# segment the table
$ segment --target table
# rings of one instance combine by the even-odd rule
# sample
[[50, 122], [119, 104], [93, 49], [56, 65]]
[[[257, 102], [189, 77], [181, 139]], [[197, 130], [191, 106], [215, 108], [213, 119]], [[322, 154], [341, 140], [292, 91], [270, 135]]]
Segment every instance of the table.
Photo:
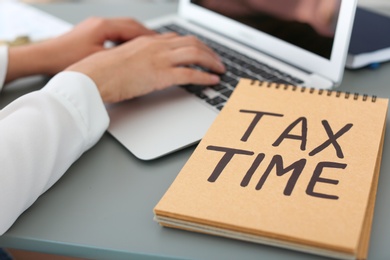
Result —
[[[102, 138], [97, 145], [83, 155], [52, 188], [40, 197], [37, 202], [22, 215], [8, 232], [0, 238], [0, 246], [93, 259], [221, 259], [315, 259], [319, 260], [325, 258], [283, 249], [161, 227], [153, 219], [153, 208], [172, 182], [195, 148], [193, 146], [157, 160], [145, 162], [137, 159], [107, 133]], [[127, 0], [113, 3], [71, 2], [36, 6], [72, 23], [76, 23], [91, 15], [102, 16], [132, 16], [142, 21], [162, 14], [176, 12], [176, 1], [165, 1]], [[390, 190], [387, 186], [390, 182], [390, 138], [387, 130], [373, 224], [369, 259], [390, 259], [390, 251], [388, 247], [390, 239]], [[390, 64], [384, 64], [376, 70], [364, 69], [356, 71], [347, 71], [339, 90], [363, 93], [390, 98]], [[4, 105], [20, 95], [42, 87], [47, 81], [39, 76], [11, 83], [16, 86], [6, 88], [0, 99], [0, 105]]]

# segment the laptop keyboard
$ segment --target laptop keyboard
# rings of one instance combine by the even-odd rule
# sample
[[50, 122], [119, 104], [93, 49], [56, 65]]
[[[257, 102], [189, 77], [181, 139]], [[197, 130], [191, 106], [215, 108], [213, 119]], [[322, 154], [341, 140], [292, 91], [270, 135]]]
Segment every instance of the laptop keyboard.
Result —
[[[263, 81], [267, 81], [285, 84], [289, 84], [298, 85], [303, 83], [303, 81], [268, 65], [260, 62], [238, 52], [209, 39], [201, 35], [197, 34], [175, 24], [171, 24], [158, 28], [156, 31], [160, 33], [169, 32], [175, 32], [181, 35], [194, 35], [211, 48], [220, 56], [226, 68], [226, 73], [220, 76], [221, 79], [219, 85], [209, 86], [189, 85], [181, 86], [189, 92], [195, 95], [201, 99], [206, 103], [212, 106], [217, 110], [221, 110], [232, 93], [240, 78], [246, 78]], [[203, 68], [197, 67], [199, 69]]]

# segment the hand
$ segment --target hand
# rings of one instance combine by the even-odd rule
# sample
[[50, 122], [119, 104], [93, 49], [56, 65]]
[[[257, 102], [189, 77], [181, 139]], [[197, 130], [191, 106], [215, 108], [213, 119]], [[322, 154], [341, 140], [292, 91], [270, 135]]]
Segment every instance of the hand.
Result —
[[155, 33], [133, 19], [127, 18], [104, 19], [102, 18], [90, 18], [77, 25], [69, 32], [61, 36], [39, 43], [17, 47], [13, 47], [9, 49], [9, 63], [6, 80], [7, 82], [20, 77], [39, 74], [53, 75], [61, 71], [70, 65], [86, 57], [91, 54], [101, 51], [105, 49], [104, 45], [105, 41], [124, 42], [133, 39], [141, 35], [149, 35]]
[[57, 38], [55, 38], [45, 43], [47, 48], [52, 50], [51, 52], [55, 54], [55, 66], [51, 65], [51, 70], [48, 74], [55, 74], [72, 64], [94, 53], [104, 49], [104, 44], [106, 41], [123, 42], [130, 40], [142, 35], [156, 34], [154, 32], [148, 29], [138, 22], [132, 19], [128, 18], [105, 19], [101, 18], [89, 18], [75, 27], [72, 31]]
[[210, 49], [196, 38], [192, 36], [179, 36], [171, 33], [169, 34], [149, 36], [143, 36], [117, 47], [97, 53], [69, 67], [66, 70], [81, 72], [93, 79], [97, 86], [104, 102], [117, 102], [146, 94], [156, 90], [160, 90], [173, 85], [188, 84], [214, 85], [220, 81], [217, 75], [190, 68], [188, 65], [198, 65], [208, 69], [216, 73], [224, 73], [225, 69], [218, 56]]

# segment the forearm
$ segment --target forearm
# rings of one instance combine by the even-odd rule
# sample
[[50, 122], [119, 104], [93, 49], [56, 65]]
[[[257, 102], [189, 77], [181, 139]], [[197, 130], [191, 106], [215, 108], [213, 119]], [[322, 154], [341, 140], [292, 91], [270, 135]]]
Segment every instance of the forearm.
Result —
[[89, 78], [79, 73], [68, 73], [57, 74], [42, 90], [31, 93], [21, 97], [0, 111], [0, 206], [1, 210], [0, 219], [0, 235], [6, 231], [23, 211], [27, 209], [37, 198], [57, 181], [77, 158], [97, 142], [108, 126], [108, 116], [95, 85]]
[[33, 75], [42, 74], [49, 74], [50, 68], [53, 62], [53, 55], [50, 54], [50, 48], [41, 43], [37, 44], [32, 44], [21, 46], [14, 47], [10, 47], [8, 51], [8, 67], [5, 79], [6, 83], [19, 78]]

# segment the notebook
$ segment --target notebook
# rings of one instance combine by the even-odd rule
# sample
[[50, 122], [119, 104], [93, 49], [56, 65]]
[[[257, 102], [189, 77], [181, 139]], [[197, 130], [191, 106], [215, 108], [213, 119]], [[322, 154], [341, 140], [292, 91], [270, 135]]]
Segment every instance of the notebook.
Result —
[[[219, 1], [213, 0], [179, 0], [178, 14], [166, 17], [162, 17], [147, 23], [148, 26], [161, 32], [175, 30], [182, 34], [195, 33], [221, 55], [228, 70], [226, 74], [221, 76], [222, 83], [217, 86], [211, 86], [202, 90], [197, 86], [178, 86], [118, 104], [107, 106], [111, 121], [108, 131], [114, 137], [139, 159], [146, 160], [154, 159], [199, 142], [226, 102], [241, 77], [327, 89], [338, 85], [342, 79], [356, 5], [356, 0], [270, 1], [259, 0], [239, 2], [232, 0]], [[238, 3], [240, 8], [234, 7]]]
[[19, 42], [14, 42], [18, 39], [28, 39], [28, 42], [18, 41], [22, 43], [36, 42], [59, 36], [71, 30], [72, 26], [71, 24], [60, 19], [52, 15], [42, 11], [30, 5], [25, 4], [18, 1], [0, 1], [0, 43], [10, 43], [15, 45]]
[[163, 197], [154, 208], [155, 218], [161, 225], [286, 248], [341, 259], [367, 259], [371, 226], [373, 218], [376, 193], [381, 161], [387, 114], [388, 100], [364, 95], [297, 87], [289, 85], [261, 82], [244, 79], [239, 84], [231, 97], [189, 159]]

